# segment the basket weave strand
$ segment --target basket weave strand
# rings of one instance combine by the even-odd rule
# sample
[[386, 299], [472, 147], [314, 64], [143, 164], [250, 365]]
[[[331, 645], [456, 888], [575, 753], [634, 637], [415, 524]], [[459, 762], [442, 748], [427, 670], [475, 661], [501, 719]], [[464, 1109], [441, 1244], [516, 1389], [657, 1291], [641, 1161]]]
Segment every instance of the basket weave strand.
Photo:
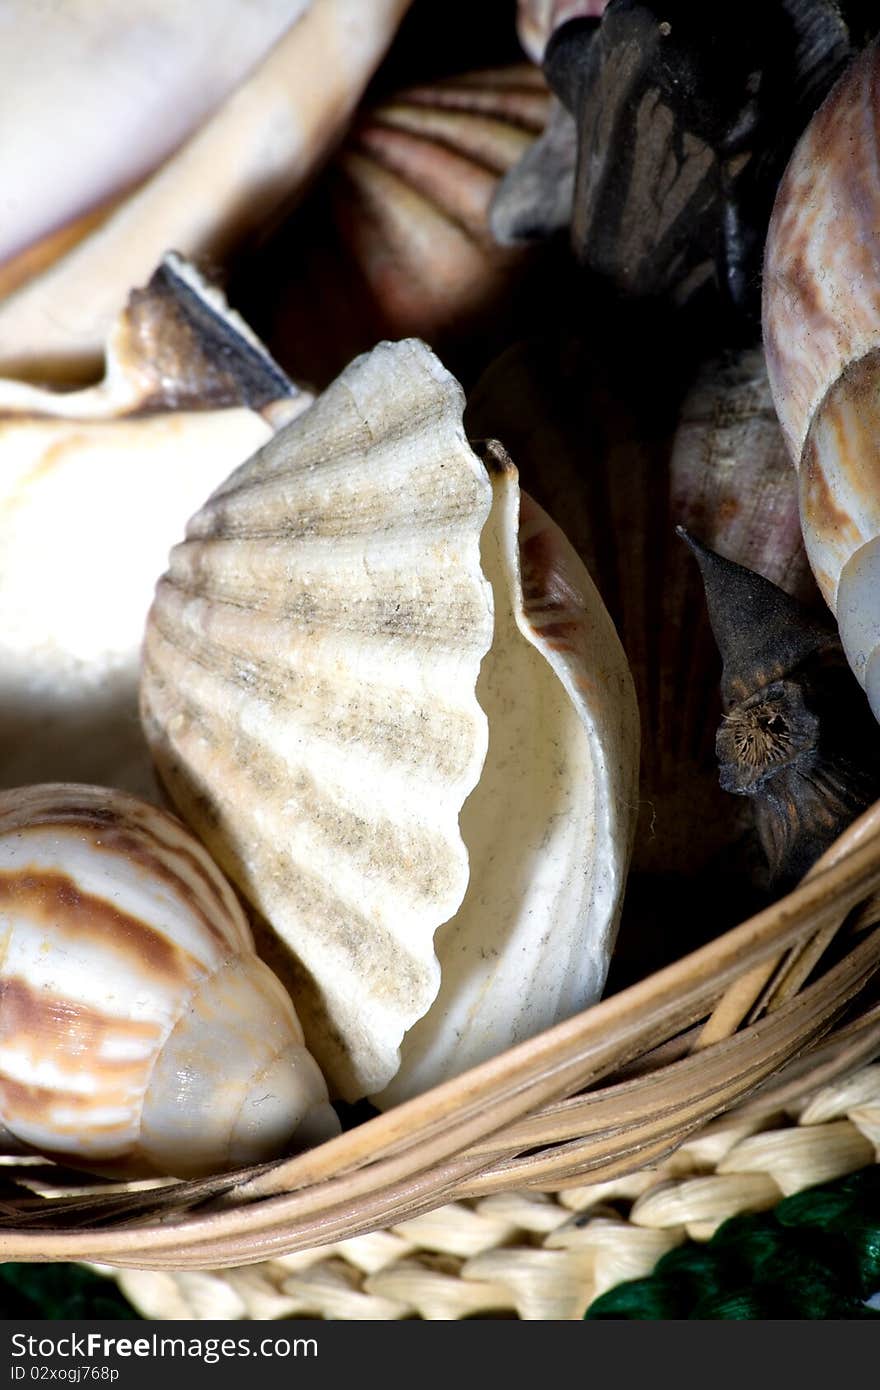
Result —
[[[296, 1158], [222, 1178], [132, 1190], [119, 1185], [71, 1183], [70, 1174], [37, 1173], [25, 1165], [4, 1168], [7, 1184], [0, 1194], [0, 1257], [7, 1260], [87, 1260], [123, 1266], [197, 1270], [241, 1266], [398, 1225], [450, 1202], [533, 1188], [550, 1192], [616, 1178], [661, 1162], [708, 1121], [760, 1092], [759, 1106], [771, 1095], [791, 1097], [855, 1068], [880, 1050], [878, 891], [880, 887], [880, 804], [848, 830], [793, 893], [715, 941], [526, 1043]], [[819, 937], [824, 951], [808, 979], [787, 990], [793, 968]], [[734, 1031], [718, 1036], [722, 1014]]]
[[[457, 1202], [386, 1230], [248, 1266], [221, 1271], [101, 1271], [115, 1276], [126, 1297], [147, 1317], [159, 1319], [316, 1317], [349, 1320], [405, 1318], [444, 1319], [491, 1315], [535, 1319], [577, 1319], [595, 1304], [596, 1316], [763, 1316], [756, 1296], [749, 1300], [729, 1284], [721, 1260], [707, 1253], [717, 1300], [712, 1312], [695, 1313], [701, 1295], [693, 1291], [699, 1258], [685, 1242], [719, 1239], [733, 1218], [772, 1210], [785, 1222], [785, 1198], [858, 1171], [880, 1196], [880, 1065], [875, 1063], [823, 1089], [782, 1113], [770, 1114], [753, 1104], [712, 1123], [657, 1168], [601, 1183], [569, 1188], [557, 1196], [524, 1190]], [[818, 1222], [845, 1235], [859, 1214], [845, 1194], [790, 1210], [802, 1226]], [[682, 1267], [670, 1266], [656, 1290], [626, 1284], [649, 1274], [670, 1251], [680, 1252]], [[877, 1226], [860, 1270], [867, 1292], [880, 1254]], [[764, 1307], [772, 1297], [764, 1288]]]

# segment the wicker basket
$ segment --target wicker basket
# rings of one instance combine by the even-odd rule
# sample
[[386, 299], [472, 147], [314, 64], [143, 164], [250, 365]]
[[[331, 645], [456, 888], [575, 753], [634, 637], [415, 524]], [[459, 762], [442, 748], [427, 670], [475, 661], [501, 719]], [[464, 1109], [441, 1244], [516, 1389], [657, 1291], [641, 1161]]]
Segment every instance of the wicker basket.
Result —
[[517, 1048], [296, 1158], [211, 1180], [133, 1187], [82, 1180], [38, 1162], [5, 1167], [0, 1255], [5, 1260], [86, 1260], [117, 1266], [198, 1270], [250, 1264], [386, 1228], [455, 1201], [513, 1192], [557, 1192], [615, 1179], [655, 1166], [710, 1120], [760, 1092], [760, 1105], [769, 1110], [857, 1068], [880, 1050], [880, 816], [879, 802], [844, 834], [792, 894], [704, 947]]

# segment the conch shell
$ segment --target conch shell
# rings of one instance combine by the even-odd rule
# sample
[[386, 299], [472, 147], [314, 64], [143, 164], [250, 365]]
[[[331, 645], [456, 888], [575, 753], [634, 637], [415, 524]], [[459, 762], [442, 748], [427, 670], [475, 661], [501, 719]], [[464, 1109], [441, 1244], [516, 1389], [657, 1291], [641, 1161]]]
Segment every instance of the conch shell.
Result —
[[800, 514], [807, 553], [822, 594], [837, 618], [844, 652], [880, 720], [880, 422], [880, 248], [877, 231], [880, 191], [877, 168], [880, 121], [880, 48], [876, 39], [848, 69], [801, 137], [779, 189], [768, 236], [765, 261], [763, 316], [766, 352], [775, 405], [799, 479]]
[[[22, 279], [22, 265], [13, 279], [22, 281], [0, 305], [0, 373], [54, 381], [82, 381], [98, 375], [104, 339], [131, 286], [144, 283], [160, 259], [172, 248], [188, 257], [221, 262], [281, 204], [296, 194], [338, 139], [412, 0], [313, 0], [307, 5], [291, 0], [290, 18], [299, 16], [247, 78], [154, 172], [96, 218], [80, 218], [76, 228], [54, 248], [62, 254], [49, 264], [45, 250], [37, 258], [38, 274]], [[27, 130], [7, 122], [7, 144], [25, 144]], [[111, 114], [104, 119], [112, 131], [116, 126]], [[52, 126], [56, 146], [59, 121]]]
[[351, 365], [300, 419], [236, 471], [192, 520], [157, 589], [144, 644], [141, 717], [161, 778], [177, 807], [274, 933], [257, 936], [261, 951], [291, 990], [311, 1049], [336, 1093], [349, 1100], [380, 1092], [382, 1105], [397, 1101], [541, 1030], [599, 997], [613, 943], [635, 817], [638, 727], [632, 682], [612, 624], [588, 576], [556, 526], [518, 490], [515, 468], [498, 445], [487, 446], [483, 464], [464, 439], [462, 391], [423, 342], [383, 343]]
[[177, 257], [168, 257], [145, 289], [135, 291], [108, 339], [105, 377], [97, 387], [60, 394], [13, 381], [0, 381], [0, 751], [0, 786], [14, 786], [53, 778], [112, 785], [150, 797], [157, 790], [137, 719], [139, 649], [156, 575], [188, 515], [208, 491], [312, 399], [291, 383], [224, 299]]

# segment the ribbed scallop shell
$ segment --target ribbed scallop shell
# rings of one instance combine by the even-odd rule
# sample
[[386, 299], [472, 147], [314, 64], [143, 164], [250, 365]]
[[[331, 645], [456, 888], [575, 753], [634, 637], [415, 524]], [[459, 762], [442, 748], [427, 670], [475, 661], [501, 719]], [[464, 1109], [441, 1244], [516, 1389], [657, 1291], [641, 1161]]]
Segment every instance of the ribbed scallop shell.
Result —
[[162, 778], [177, 806], [277, 935], [260, 934], [260, 949], [291, 986], [310, 1047], [336, 1090], [349, 1099], [384, 1088], [399, 1069], [402, 1036], [431, 1007], [442, 981], [433, 936], [451, 933], [450, 959], [471, 953], [463, 990], [483, 980], [455, 1023], [458, 990], [438, 1032], [395, 1079], [393, 1099], [460, 1069], [597, 996], [616, 926], [634, 815], [637, 716], [631, 682], [613, 628], [584, 571], [560, 550], [547, 519], [531, 518], [531, 565], [544, 548], [543, 581], [517, 598], [519, 498], [514, 467], [496, 451], [486, 469], [464, 440], [461, 389], [422, 343], [383, 344], [348, 368], [303, 417], [234, 474], [193, 519], [157, 590], [145, 642], [141, 713]]
[[269, 969], [257, 957], [239, 902], [203, 849], [174, 817], [134, 798], [97, 787], [48, 784], [0, 792], [0, 1121], [11, 1137], [44, 1153], [104, 1171], [198, 1175], [279, 1155], [308, 1111], [326, 1130], [334, 1125], [321, 1075], [302, 1045], [302, 1033], [288, 997]]
[[279, 360], [294, 376], [325, 384], [355, 355], [382, 339], [417, 335], [437, 346], [447, 338], [460, 340], [476, 330], [498, 332], [487, 316], [509, 314], [504, 297], [524, 263], [523, 251], [497, 246], [489, 230], [489, 208], [500, 180], [543, 131], [551, 98], [539, 72], [525, 65], [469, 73], [403, 90], [366, 109], [309, 200], [259, 249], [236, 292]]
[[157, 790], [137, 719], [139, 648], [156, 576], [187, 518], [209, 490], [272, 435], [274, 424], [300, 411], [311, 398], [296, 390], [220, 295], [177, 257], [168, 257], [145, 289], [135, 290], [109, 337], [105, 378], [99, 386], [74, 393], [52, 392], [5, 380], [0, 385], [0, 787], [54, 779], [110, 784], [151, 797]]

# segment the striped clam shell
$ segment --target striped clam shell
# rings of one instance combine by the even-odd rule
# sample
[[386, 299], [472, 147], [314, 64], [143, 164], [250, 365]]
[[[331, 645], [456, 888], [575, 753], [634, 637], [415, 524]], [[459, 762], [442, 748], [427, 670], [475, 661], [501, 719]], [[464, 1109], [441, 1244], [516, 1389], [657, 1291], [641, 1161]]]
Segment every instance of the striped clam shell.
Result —
[[766, 352], [775, 405], [799, 476], [801, 522], [808, 556], [822, 594], [836, 615], [846, 656], [880, 719], [880, 446], [880, 247], [877, 236], [880, 194], [876, 160], [880, 143], [880, 43], [875, 39], [849, 67], [804, 132], [780, 185], [770, 226], [765, 257], [763, 319]]
[[270, 928], [258, 935], [260, 949], [291, 989], [309, 1043], [332, 1087], [347, 1099], [386, 1090], [381, 1103], [393, 1103], [547, 1026], [598, 996], [613, 940], [631, 838], [638, 720], [630, 678], [614, 630], [585, 572], [548, 519], [521, 512], [515, 469], [498, 448], [482, 463], [464, 439], [462, 390], [422, 342], [382, 344], [352, 365], [307, 412], [232, 476], [194, 517], [158, 588], [145, 639], [141, 715], [163, 781], [176, 805]]
[[235, 293], [280, 362], [296, 377], [326, 385], [353, 357], [384, 338], [418, 336], [446, 352], [448, 342], [467, 340], [476, 326], [494, 335], [510, 313], [506, 297], [528, 262], [521, 248], [499, 247], [489, 228], [489, 212], [498, 184], [543, 132], [551, 98], [539, 71], [523, 65], [473, 72], [397, 91], [364, 111], [309, 199], [258, 250]]
[[336, 1124], [319, 1070], [306, 1050], [291, 1002], [275, 976], [254, 954], [251, 934], [235, 896], [200, 845], [173, 816], [131, 796], [91, 786], [45, 784], [0, 792], [0, 1119], [9, 1140], [86, 1168], [121, 1174], [202, 1175], [273, 1157], [287, 1148], [302, 1122], [301, 1140], [332, 1131]]

